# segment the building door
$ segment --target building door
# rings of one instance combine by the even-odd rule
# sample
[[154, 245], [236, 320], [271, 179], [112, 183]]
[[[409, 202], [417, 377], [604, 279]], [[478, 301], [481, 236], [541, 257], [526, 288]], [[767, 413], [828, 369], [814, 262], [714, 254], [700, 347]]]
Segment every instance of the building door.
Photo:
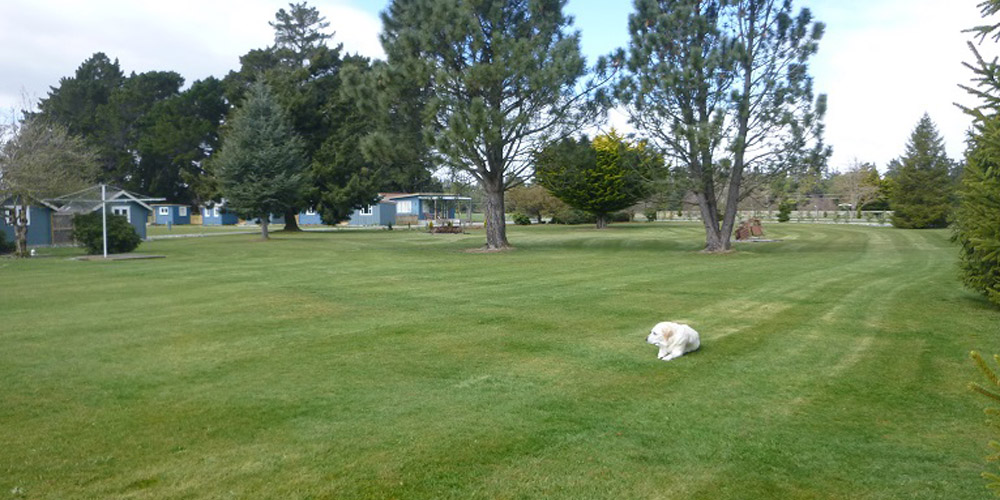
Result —
[[72, 245], [74, 242], [72, 235], [73, 227], [73, 214], [60, 214], [54, 213], [51, 215], [52, 227], [52, 245]]

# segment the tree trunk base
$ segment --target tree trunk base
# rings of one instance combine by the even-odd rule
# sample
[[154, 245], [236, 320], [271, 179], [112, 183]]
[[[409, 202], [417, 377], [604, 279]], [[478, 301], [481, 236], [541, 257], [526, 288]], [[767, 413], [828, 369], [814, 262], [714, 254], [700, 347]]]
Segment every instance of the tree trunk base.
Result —
[[706, 248], [700, 251], [700, 253], [704, 254], [717, 255], [721, 255], [735, 253], [735, 250], [731, 248], [726, 249], [726, 248], [714, 249]]
[[284, 218], [285, 224], [282, 232], [302, 232], [302, 230], [299, 226], [295, 218], [296, 212], [289, 212], [284, 214]]
[[492, 248], [488, 246], [478, 247], [480, 248], [469, 249], [464, 252], [468, 253], [473, 253], [477, 254], [486, 253], [500, 253], [512, 251], [516, 250], [516, 247], [508, 245], [503, 247], [497, 248]]

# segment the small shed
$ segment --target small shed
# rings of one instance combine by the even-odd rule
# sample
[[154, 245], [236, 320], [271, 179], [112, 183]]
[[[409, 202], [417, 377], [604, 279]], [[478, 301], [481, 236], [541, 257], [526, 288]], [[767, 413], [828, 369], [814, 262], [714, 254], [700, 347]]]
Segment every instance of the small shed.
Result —
[[[27, 206], [27, 246], [48, 246], [53, 244], [52, 237], [52, 214], [55, 210], [55, 207], [41, 200], [36, 200]], [[4, 232], [5, 240], [12, 243], [15, 239], [15, 215], [20, 214], [21, 207], [13, 198], [9, 198], [0, 203], [0, 232]]]
[[236, 225], [239, 220], [237, 215], [226, 210], [224, 202], [213, 204], [211, 207], [207, 206], [201, 206], [202, 220], [202, 225], [208, 226], [227, 225]]
[[387, 226], [396, 224], [396, 205], [393, 201], [388, 201], [384, 199], [375, 204], [355, 210], [348, 221], [348, 225], [355, 226]]
[[180, 204], [155, 203], [150, 205], [153, 210], [154, 224], [159, 225], [189, 225], [191, 222], [191, 215], [189, 206]]

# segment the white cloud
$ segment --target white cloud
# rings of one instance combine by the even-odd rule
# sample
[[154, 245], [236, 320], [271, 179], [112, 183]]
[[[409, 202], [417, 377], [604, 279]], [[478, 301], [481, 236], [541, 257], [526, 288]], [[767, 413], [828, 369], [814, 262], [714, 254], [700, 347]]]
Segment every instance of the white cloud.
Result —
[[[952, 157], [960, 159], [969, 120], [953, 103], [970, 103], [969, 97], [956, 85], [969, 82], [971, 75], [960, 63], [972, 59], [965, 44], [971, 37], [961, 31], [980, 22], [975, 2], [947, 2], [939, 0], [802, 0], [795, 4], [810, 7], [828, 30], [811, 65], [817, 91], [830, 94], [826, 139], [836, 150], [830, 166], [842, 169], [854, 159], [876, 162], [883, 170], [887, 162], [900, 154], [921, 113], [928, 112], [940, 129]], [[142, 2], [131, 0], [3, 0], [0, 7], [0, 110], [19, 104], [22, 88], [31, 96], [43, 98], [62, 76], [71, 76], [82, 61], [99, 50], [119, 60], [124, 71], [174, 70], [191, 82], [210, 76], [221, 77], [239, 65], [239, 57], [252, 49], [273, 44], [273, 32], [268, 24], [278, 9], [289, 6], [286, 0], [245, 0], [237, 3], [206, 0], [173, 0], [165, 2]], [[377, 38], [382, 26], [374, 11], [383, 8], [389, 0], [319, 0], [310, 2], [329, 20], [336, 42], [343, 42], [346, 51], [373, 57], [384, 57]], [[602, 53], [625, 42], [623, 13], [631, 12], [630, 2], [593, 4], [575, 0], [567, 7], [577, 18], [585, 46]], [[621, 116], [612, 116], [610, 124], [628, 130]], [[991, 42], [985, 45], [990, 52], [999, 45]], [[616, 19], [611, 26], [605, 19]]]
[[[239, 66], [239, 57], [254, 48], [262, 48], [273, 43], [273, 31], [268, 23], [279, 8], [287, 8], [288, 2], [268, 0], [245, 0], [237, 3], [188, 0], [174, 0], [166, 2], [139, 2], [128, 0], [111, 0], [84, 2], [69, 0], [6, 0], [0, 10], [0, 54], [0, 110], [19, 104], [21, 89], [36, 97], [44, 97], [50, 86], [56, 86], [61, 77], [72, 76], [78, 66], [95, 52], [103, 52], [112, 58], [118, 58], [125, 73], [157, 70], [176, 71], [186, 78], [188, 83], [211, 76], [221, 77]], [[334, 42], [343, 43], [347, 52], [356, 52], [372, 57], [382, 57], [382, 52], [377, 37], [381, 23], [376, 17], [342, 0], [311, 2], [331, 24], [329, 30], [335, 32]]]
[[971, 122], [953, 102], [970, 103], [969, 97], [957, 84], [969, 82], [971, 74], [961, 63], [972, 58], [965, 42], [972, 37], [961, 31], [976, 24], [980, 19], [974, 3], [944, 2], [937, 0], [910, 0], [825, 2], [816, 0], [807, 3], [818, 19], [827, 23], [827, 31], [812, 66], [817, 91], [829, 93], [826, 139], [836, 150], [831, 162], [831, 168], [844, 169], [855, 159], [874, 162], [883, 170], [890, 160], [901, 155], [907, 140], [921, 115], [927, 112], [939, 127], [951, 158], [960, 159], [964, 148], [964, 136]]

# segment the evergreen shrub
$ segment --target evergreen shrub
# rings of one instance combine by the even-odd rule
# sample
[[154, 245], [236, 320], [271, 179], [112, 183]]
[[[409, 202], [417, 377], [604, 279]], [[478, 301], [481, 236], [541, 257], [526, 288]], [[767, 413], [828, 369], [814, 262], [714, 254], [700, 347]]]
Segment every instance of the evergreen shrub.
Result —
[[5, 254], [13, 253], [16, 249], [16, 245], [12, 242], [8, 242], [6, 239], [6, 234], [0, 230], [0, 255]]
[[792, 210], [796, 207], [796, 203], [790, 200], [786, 200], [779, 204], [777, 219], [778, 222], [788, 222], [790, 219]]
[[[94, 255], [103, 253], [102, 220], [101, 211], [87, 214], [77, 214], [73, 220], [73, 238], [86, 249], [88, 254]], [[108, 246], [107, 251], [114, 254], [131, 252], [137, 248], [142, 240], [125, 216], [108, 214], [107, 219]]]

